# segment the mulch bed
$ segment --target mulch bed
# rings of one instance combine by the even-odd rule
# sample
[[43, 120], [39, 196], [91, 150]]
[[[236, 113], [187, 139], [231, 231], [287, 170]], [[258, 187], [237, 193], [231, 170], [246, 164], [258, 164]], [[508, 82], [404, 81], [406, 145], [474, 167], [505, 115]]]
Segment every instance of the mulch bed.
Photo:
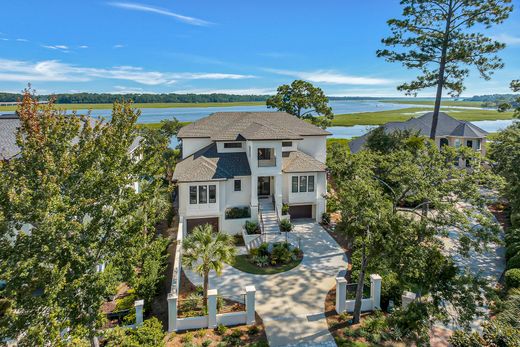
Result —
[[501, 226], [504, 230], [505, 232], [509, 227], [510, 229], [511, 225], [509, 215], [508, 206], [501, 203], [494, 203], [496, 204], [489, 205], [488, 208], [498, 221]]

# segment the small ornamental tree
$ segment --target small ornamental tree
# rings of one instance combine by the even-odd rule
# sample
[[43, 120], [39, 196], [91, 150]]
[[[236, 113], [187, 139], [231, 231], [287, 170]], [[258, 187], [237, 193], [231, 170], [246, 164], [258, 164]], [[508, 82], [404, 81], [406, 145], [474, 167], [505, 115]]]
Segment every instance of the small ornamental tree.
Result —
[[266, 103], [268, 108], [275, 108], [280, 111], [284, 111], [301, 119], [307, 119], [316, 125], [325, 128], [330, 125], [334, 116], [331, 108], [328, 104], [328, 99], [322, 90], [308, 82], [300, 80], [295, 80], [289, 85], [282, 85], [278, 87], [277, 94], [267, 99]]
[[204, 302], [207, 306], [207, 294], [209, 283], [209, 275], [210, 271], [214, 271], [219, 275], [221, 274], [225, 263], [232, 262], [236, 253], [234, 238], [230, 235], [219, 232], [213, 232], [213, 227], [209, 224], [195, 227], [188, 237], [183, 241], [182, 248], [183, 248], [182, 257], [182, 261], [183, 265], [193, 270], [203, 277]]
[[398, 90], [414, 95], [420, 90], [432, 87], [436, 88], [436, 97], [430, 137], [435, 138], [443, 91], [445, 88], [453, 96], [459, 96], [464, 89], [464, 80], [469, 75], [470, 67], [475, 68], [484, 79], [489, 79], [492, 72], [503, 67], [502, 61], [495, 54], [506, 46], [478, 32], [480, 28], [489, 28], [504, 21], [512, 11], [511, 0], [400, 0], [403, 7], [402, 18], [389, 20], [388, 24], [392, 32], [391, 36], [381, 41], [391, 49], [377, 50], [377, 56], [385, 58], [388, 62], [401, 62], [406, 68], [420, 70], [421, 74], [413, 81], [399, 86]]

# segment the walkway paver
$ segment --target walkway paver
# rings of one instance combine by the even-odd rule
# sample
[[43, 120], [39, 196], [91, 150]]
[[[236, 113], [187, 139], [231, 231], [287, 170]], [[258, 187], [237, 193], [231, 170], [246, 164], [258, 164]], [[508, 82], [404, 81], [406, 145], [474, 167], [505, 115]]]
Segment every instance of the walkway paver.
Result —
[[[229, 296], [243, 293], [245, 286], [254, 284], [257, 290], [256, 311], [263, 320], [270, 346], [274, 347], [281, 346], [335, 346], [334, 338], [329, 333], [324, 313], [324, 304], [328, 291], [334, 286], [336, 276], [341, 272], [345, 271], [347, 264], [347, 259], [342, 249], [335, 241], [319, 224], [312, 222], [295, 223], [294, 236], [301, 237], [301, 247], [304, 253], [304, 258], [299, 266], [287, 272], [267, 276], [244, 273], [230, 266], [226, 266], [221, 277], [217, 278], [214, 273], [210, 277], [210, 288], [217, 288], [220, 295]], [[202, 284], [202, 278], [189, 271], [185, 271], [188, 277], [194, 284]]]

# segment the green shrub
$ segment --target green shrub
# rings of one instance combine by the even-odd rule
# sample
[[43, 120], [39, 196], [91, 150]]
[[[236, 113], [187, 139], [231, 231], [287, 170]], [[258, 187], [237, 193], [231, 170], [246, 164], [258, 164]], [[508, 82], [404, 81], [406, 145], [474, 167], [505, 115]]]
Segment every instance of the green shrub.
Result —
[[289, 205], [284, 203], [282, 205], [282, 210], [281, 208], [282, 214], [283, 215], [287, 215], [289, 211]]
[[399, 277], [395, 272], [390, 272], [382, 276], [381, 299], [381, 306], [386, 309], [388, 307], [390, 299], [394, 301], [394, 304], [399, 305], [401, 300], [401, 296], [403, 292], [403, 289], [400, 283]]
[[262, 256], [269, 256], [269, 247], [268, 243], [262, 243], [258, 248], [258, 254]]
[[257, 335], [259, 332], [259, 328], [255, 325], [249, 327], [247, 333], [252, 336], [253, 335]]
[[520, 288], [520, 269], [516, 268], [512, 269], [510, 269], [506, 271], [505, 276], [505, 282], [508, 288]]
[[116, 300], [116, 305], [115, 310], [118, 311], [125, 310], [133, 308], [136, 300], [137, 300], [137, 296], [134, 289], [129, 289], [124, 297], [122, 297]]
[[471, 333], [465, 332], [461, 330], [456, 330], [453, 334], [449, 339], [450, 345], [454, 347], [477, 347], [484, 346], [484, 342], [481, 338], [478, 333], [475, 332]]
[[293, 225], [292, 224], [289, 220], [290, 219], [282, 219], [280, 223], [280, 228], [282, 232], [289, 232], [293, 229]]
[[326, 212], [325, 211], [322, 215], [322, 223], [325, 225], [329, 225], [330, 223], [330, 213]]
[[514, 243], [516, 242], [520, 242], [520, 228], [509, 228], [506, 233], [505, 236], [506, 245], [507, 244]]
[[163, 330], [162, 324], [157, 318], [153, 317], [144, 321], [142, 325], [135, 329], [118, 327], [105, 332], [105, 347], [128, 346], [138, 346], [161, 347], [165, 346], [165, 333]]
[[227, 332], [228, 328], [222, 324], [218, 324], [218, 325], [215, 329], [215, 330], [217, 334], [222, 336], [223, 335]]
[[247, 207], [235, 207], [229, 208], [225, 210], [225, 218], [228, 219], [233, 219], [250, 218], [250, 216], [251, 216], [249, 207], [245, 206]]
[[189, 343], [193, 342], [193, 338], [194, 338], [192, 333], [191, 332], [187, 332], [183, 337], [182, 335], [181, 341], [184, 343]]
[[514, 256], [507, 261], [507, 269], [520, 269], [520, 253]]
[[202, 343], [202, 347], [209, 347], [211, 345], [212, 341], [213, 340], [208, 340], [210, 339], [203, 341]]
[[258, 223], [254, 221], [246, 221], [244, 227], [248, 235], [249, 234], [259, 234], [260, 232], [260, 227]]
[[508, 260], [512, 258], [520, 252], [520, 241], [516, 241], [512, 242], [507, 242], [506, 245], [506, 259]]
[[252, 257], [251, 260], [256, 266], [261, 267], [266, 267], [269, 265], [270, 261], [269, 256], [258, 255]]
[[514, 210], [511, 213], [510, 219], [512, 224], [513, 228], [520, 228], [520, 211]]
[[278, 264], [285, 264], [289, 263], [292, 259], [293, 254], [289, 248], [289, 244], [287, 243], [277, 243], [272, 246], [274, 247], [273, 248], [271, 254], [271, 263]]

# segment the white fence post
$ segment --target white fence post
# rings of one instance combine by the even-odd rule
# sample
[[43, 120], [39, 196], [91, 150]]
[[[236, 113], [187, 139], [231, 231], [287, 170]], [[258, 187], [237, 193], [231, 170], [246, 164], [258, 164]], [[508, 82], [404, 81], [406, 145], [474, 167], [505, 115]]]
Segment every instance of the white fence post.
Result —
[[136, 313], [136, 321], [135, 323], [137, 327], [143, 323], [143, 316], [144, 300], [139, 300], [135, 301], [134, 305]]
[[370, 277], [371, 286], [370, 289], [370, 295], [373, 302], [373, 309], [379, 309], [381, 308], [380, 304], [381, 298], [381, 289], [382, 279], [380, 275], [375, 274], [371, 274]]
[[337, 277], [336, 280], [336, 303], [335, 308], [337, 313], [340, 314], [346, 311], [346, 290], [347, 282], [345, 278], [341, 277]]
[[249, 325], [255, 324], [256, 320], [255, 315], [255, 296], [256, 290], [255, 286], [246, 286], [245, 290], [246, 292], [245, 305], [246, 303], [246, 324]]
[[167, 298], [168, 304], [168, 332], [172, 332], [176, 331], [177, 325], [177, 302], [178, 296], [174, 293], [169, 293]]
[[411, 292], [405, 291], [404, 291], [401, 298], [402, 302], [402, 308], [405, 308], [416, 299], [416, 294]]
[[216, 319], [217, 311], [217, 296], [218, 294], [217, 289], [210, 289], [212, 290], [208, 290], [207, 294], [208, 312], [208, 328], [215, 328], [217, 325], [217, 317]]

